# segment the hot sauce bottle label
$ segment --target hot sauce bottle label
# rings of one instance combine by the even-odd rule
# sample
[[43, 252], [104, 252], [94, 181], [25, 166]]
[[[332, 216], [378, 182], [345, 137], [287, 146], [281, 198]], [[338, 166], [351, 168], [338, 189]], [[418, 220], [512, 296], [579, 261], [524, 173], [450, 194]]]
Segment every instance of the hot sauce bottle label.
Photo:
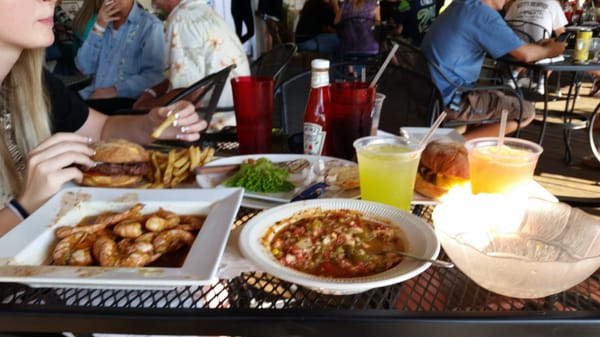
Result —
[[321, 125], [313, 123], [304, 123], [304, 129], [303, 127], [304, 137], [303, 139], [304, 143], [304, 153], [307, 154], [317, 155], [321, 155], [325, 141], [326, 133]]

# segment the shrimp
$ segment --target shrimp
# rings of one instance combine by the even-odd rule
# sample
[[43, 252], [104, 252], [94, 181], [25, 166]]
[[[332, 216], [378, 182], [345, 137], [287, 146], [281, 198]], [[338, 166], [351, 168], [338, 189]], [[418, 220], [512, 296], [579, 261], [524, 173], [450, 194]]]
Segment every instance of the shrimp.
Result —
[[79, 249], [74, 251], [71, 256], [69, 260], [69, 265], [74, 266], [89, 266], [93, 264], [94, 260], [90, 248], [85, 248], [87, 249]]
[[204, 220], [198, 217], [194, 216], [182, 216], [179, 225], [174, 228], [190, 231], [195, 231], [200, 230], [204, 222]]
[[155, 237], [157, 233], [153, 232], [146, 232], [136, 238], [135, 237], [135, 242], [145, 242], [152, 243], [152, 242]]
[[121, 237], [134, 239], [138, 237], [143, 234], [143, 228], [141, 223], [135, 220], [126, 220], [119, 223], [114, 226], [113, 231], [115, 234]]
[[159, 232], [173, 228], [179, 224], [180, 220], [179, 216], [172, 212], [161, 209], [153, 214], [146, 220], [145, 227], [149, 230], [155, 232]]
[[145, 242], [135, 243], [135, 241], [128, 239], [124, 239], [125, 243], [121, 243], [117, 244], [114, 240], [106, 236], [102, 236], [95, 241], [93, 245], [93, 252], [94, 256], [98, 261], [101, 266], [110, 267], [139, 267], [144, 266], [156, 260], [160, 255], [153, 252], [153, 246], [151, 247]]
[[96, 238], [96, 235], [85, 232], [76, 232], [60, 240], [53, 250], [53, 260], [55, 265], [68, 265], [87, 266], [93, 264], [93, 259], [91, 253], [91, 249]]
[[100, 215], [96, 220], [97, 223], [101, 223], [107, 226], [113, 225], [123, 221], [127, 219], [137, 219], [141, 218], [141, 209], [146, 205], [139, 203], [129, 209], [121, 213], [115, 214]]
[[154, 246], [155, 252], [161, 254], [174, 251], [178, 249], [184, 245], [190, 246], [193, 242], [195, 238], [194, 234], [184, 230], [178, 229], [171, 229], [158, 233], [152, 242]]
[[102, 215], [98, 216], [95, 223], [93, 224], [77, 226], [61, 226], [56, 229], [55, 233], [58, 238], [62, 239], [75, 233], [80, 232], [93, 233], [104, 229], [109, 226], [116, 224], [129, 218], [141, 218], [140, 210], [144, 207], [144, 204], [138, 203], [128, 210], [118, 214]]
[[55, 234], [59, 239], [63, 239], [75, 234], [80, 233], [92, 234], [106, 228], [105, 224], [96, 223], [96, 224], [77, 226], [61, 226], [56, 228]]

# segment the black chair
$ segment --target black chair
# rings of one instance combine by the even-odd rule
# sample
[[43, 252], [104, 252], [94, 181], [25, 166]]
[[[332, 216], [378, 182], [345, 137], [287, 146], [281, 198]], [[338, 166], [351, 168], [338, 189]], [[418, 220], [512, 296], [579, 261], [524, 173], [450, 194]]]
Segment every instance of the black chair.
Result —
[[551, 37], [551, 32], [549, 31], [542, 25], [524, 20], [518, 20], [506, 20], [507, 23], [512, 29], [519, 38], [528, 43], [534, 43], [538, 41], [543, 39], [547, 39]]
[[262, 55], [250, 64], [251, 75], [273, 77], [274, 81], [274, 87], [276, 88], [279, 84], [280, 80], [292, 58], [297, 51], [297, 46], [293, 43], [289, 42], [275, 46], [269, 51], [262, 54]]
[[[501, 84], [488, 85], [462, 86], [452, 81], [441, 69], [438, 65], [428, 61], [419, 48], [402, 39], [394, 38], [393, 41], [397, 43], [399, 47], [396, 55], [399, 62], [399, 67], [415, 72], [419, 73], [421, 77], [429, 77], [431, 80], [431, 72], [435, 71], [460, 92], [500, 90], [513, 95], [519, 99], [520, 107], [520, 113], [518, 121], [518, 125], [516, 135], [518, 137], [520, 133], [520, 122], [522, 118], [523, 106], [523, 99], [520, 92], [507, 85], [499, 85]], [[455, 120], [448, 120], [441, 124], [445, 127], [455, 127], [479, 124], [486, 124], [497, 123], [501, 120], [498, 118], [473, 121]], [[432, 108], [428, 110], [429, 115], [427, 118], [431, 124], [437, 118], [442, 109]], [[428, 86], [425, 90], [431, 90]], [[438, 93], [440, 98], [442, 96]], [[445, 105], [443, 108], [446, 109]]]
[[[304, 70], [284, 80], [280, 84], [275, 90], [275, 108], [279, 115], [280, 120], [279, 123], [280, 133], [285, 136], [297, 135], [303, 131], [303, 119], [304, 111], [308, 97], [311, 84], [311, 70]], [[352, 65], [353, 61], [347, 61], [343, 62], [335, 62], [330, 64], [329, 75], [330, 83], [345, 81], [357, 81], [361, 78], [347, 72], [348, 66]], [[370, 81], [374, 75], [379, 65], [378, 63], [365, 64], [367, 74], [366, 81]]]
[[401, 126], [430, 126], [444, 109], [443, 99], [437, 87], [431, 77], [426, 59], [412, 48], [406, 48], [404, 44], [400, 44], [395, 54], [400, 63], [396, 66], [388, 66], [379, 81], [377, 91], [386, 95], [385, 102], [382, 107], [379, 128], [384, 131], [397, 134]]
[[[506, 20], [507, 23], [518, 37], [522, 40], [528, 43], [537, 43], [539, 40], [551, 38], [552, 32], [548, 31], [544, 26], [536, 23], [524, 20], [515, 20]], [[528, 87], [527, 88], [529, 92], [533, 90], [532, 81], [544, 75], [530, 70], [527, 76], [531, 79]], [[518, 84], [517, 79], [510, 76], [516, 88], [519, 87]], [[539, 98], [534, 96], [528, 95], [529, 100]], [[560, 84], [560, 77], [557, 78]]]

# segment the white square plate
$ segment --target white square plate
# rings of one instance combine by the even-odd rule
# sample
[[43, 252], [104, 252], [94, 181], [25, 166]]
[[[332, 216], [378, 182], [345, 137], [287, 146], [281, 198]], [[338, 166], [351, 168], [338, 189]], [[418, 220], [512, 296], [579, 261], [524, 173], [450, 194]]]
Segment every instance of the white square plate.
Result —
[[[216, 279], [216, 273], [233, 223], [239, 208], [244, 190], [237, 188], [227, 188], [211, 190], [193, 189], [178, 189], [156, 190], [96, 188], [64, 188], [23, 222], [0, 239], [0, 282], [15, 282], [24, 283], [34, 286], [69, 286], [88, 287], [163, 288], [192, 285], [207, 285]], [[145, 214], [156, 211], [161, 207], [180, 215], [187, 214], [206, 214], [207, 216], [181, 267], [176, 268], [158, 267], [123, 268], [111, 267], [83, 267], [46, 265], [54, 247], [58, 241], [55, 236], [55, 229], [60, 226], [77, 224], [84, 217], [108, 211], [120, 211], [131, 207], [137, 203], [146, 205], [140, 213]]]

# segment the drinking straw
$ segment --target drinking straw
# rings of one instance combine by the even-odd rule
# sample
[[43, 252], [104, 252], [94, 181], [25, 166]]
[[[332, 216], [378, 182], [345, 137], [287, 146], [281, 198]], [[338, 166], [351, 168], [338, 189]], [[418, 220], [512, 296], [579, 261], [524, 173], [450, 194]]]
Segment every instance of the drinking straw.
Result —
[[505, 132], [506, 128], [508, 111], [505, 109], [502, 110], [501, 119], [498, 141], [497, 145], [498, 147], [502, 147], [503, 145]]
[[417, 149], [421, 149], [425, 147], [427, 143], [429, 143], [430, 140], [433, 135], [437, 129], [441, 124], [445, 118], [447, 114], [445, 111], [441, 113], [425, 135], [421, 140], [417, 147]]
[[369, 86], [371, 88], [375, 87], [380, 77], [382, 76], [383, 72], [391, 60], [391, 59], [395, 53], [399, 46], [396, 42], [392, 42], [393, 46], [391, 50], [388, 54], [382, 65], [372, 80]]

